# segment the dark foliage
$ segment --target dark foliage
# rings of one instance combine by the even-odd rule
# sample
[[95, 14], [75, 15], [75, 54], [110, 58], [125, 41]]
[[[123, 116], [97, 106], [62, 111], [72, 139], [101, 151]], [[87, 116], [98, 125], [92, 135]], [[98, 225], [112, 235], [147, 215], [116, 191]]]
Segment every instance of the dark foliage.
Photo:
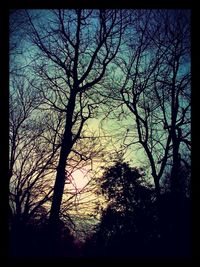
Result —
[[169, 189], [162, 193], [158, 203], [154, 189], [144, 181], [145, 175], [143, 170], [135, 168], [131, 168], [127, 163], [117, 162], [114, 166], [106, 169], [101, 182], [101, 189], [108, 202], [107, 208], [103, 210], [100, 222], [97, 226], [95, 234], [86, 241], [84, 247], [80, 246], [71, 233], [68, 227], [60, 220], [55, 233], [49, 226], [47, 218], [33, 219], [27, 223], [21, 218], [11, 217], [10, 222], [10, 237], [9, 242], [10, 246], [9, 250], [11, 259], [56, 259], [95, 258], [150, 259], [176, 258], [187, 259], [191, 254], [191, 212], [189, 197], [186, 197], [185, 191], [179, 192], [175, 200]]
[[73, 257], [77, 256], [77, 252], [74, 243], [74, 238], [70, 232], [70, 231], [61, 220], [58, 226], [56, 235], [52, 235], [52, 233], [49, 228], [47, 220], [42, 226], [39, 222], [35, 221], [28, 225], [25, 225], [21, 223], [15, 223], [12, 228], [10, 232], [10, 256], [9, 254], [11, 260], [19, 259], [41, 259], [58, 258]]
[[[102, 217], [96, 233], [88, 242], [85, 247], [86, 255], [91, 257], [134, 258], [187, 258], [190, 254], [190, 241], [189, 228], [190, 230], [189, 212], [190, 208], [188, 199], [183, 195], [177, 198], [179, 209], [175, 217], [173, 206], [173, 201], [171, 193], [162, 194], [157, 204], [153, 189], [143, 182], [141, 171], [137, 169], [128, 167], [128, 164], [119, 162], [113, 167], [107, 169], [103, 177], [102, 190], [110, 202], [106, 210], [102, 213]], [[161, 212], [158, 214], [158, 203]]]

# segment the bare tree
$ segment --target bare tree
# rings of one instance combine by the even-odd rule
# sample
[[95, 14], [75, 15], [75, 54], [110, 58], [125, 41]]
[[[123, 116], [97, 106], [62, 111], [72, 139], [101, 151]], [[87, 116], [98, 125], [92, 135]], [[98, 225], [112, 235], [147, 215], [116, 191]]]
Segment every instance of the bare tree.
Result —
[[[127, 44], [124, 55], [117, 57], [116, 64], [123, 74], [121, 79], [116, 85], [120, 90], [122, 104], [126, 107], [124, 109], [127, 113], [127, 107], [135, 120], [138, 137], [139, 142], [145, 151], [151, 168], [152, 175], [154, 179], [155, 187], [158, 199], [160, 194], [160, 180], [169, 162], [169, 158], [173, 158], [172, 179], [173, 180], [173, 173], [177, 173], [177, 168], [178, 156], [182, 153], [180, 143], [183, 142], [189, 146], [190, 128], [190, 77], [189, 64], [190, 60], [189, 47], [189, 19], [187, 11], [168, 11], [164, 10], [160, 11], [138, 11], [138, 12], [138, 23], [134, 22], [128, 31]], [[116, 99], [120, 100], [120, 96], [113, 93]], [[131, 135], [128, 127], [127, 138]]]
[[12, 75], [10, 89], [10, 94], [9, 107], [10, 114], [9, 118], [10, 122], [9, 135], [10, 148], [9, 153], [9, 176], [10, 182], [9, 186], [10, 192], [9, 191], [11, 213], [14, 219], [27, 223], [30, 219], [34, 217], [37, 212], [41, 207], [49, 198], [52, 192], [52, 187], [50, 182], [53, 171], [49, 166], [54, 158], [57, 148], [53, 150], [48, 146], [43, 137], [44, 131], [44, 121], [38, 121], [37, 114], [37, 109], [40, 104], [40, 100], [37, 94], [30, 85], [28, 80], [22, 75], [17, 77]]
[[[164, 15], [164, 23], [165, 27], [168, 27], [167, 32], [166, 40], [169, 44], [169, 50], [165, 59], [166, 61], [166, 72], [170, 76], [162, 75], [158, 78], [158, 82], [162, 88], [168, 92], [170, 104], [170, 120], [165, 120], [165, 127], [172, 139], [172, 161], [171, 184], [171, 189], [173, 194], [176, 195], [179, 190], [179, 170], [182, 162], [190, 165], [190, 161], [186, 163], [183, 156], [183, 150], [187, 150], [190, 155], [191, 145], [191, 110], [190, 65], [190, 28], [189, 11], [175, 11], [170, 14], [166, 12]], [[157, 90], [158, 99], [163, 102], [160, 98], [160, 95]], [[164, 106], [163, 111], [164, 113]]]
[[[44, 212], [47, 220], [50, 207], [48, 203], [52, 201], [53, 184], [59, 155], [58, 151], [61, 141], [61, 136], [63, 125], [63, 116], [55, 117], [61, 113], [55, 114], [54, 112], [44, 111], [42, 107], [43, 100], [33, 86], [34, 81], [28, 81], [25, 74], [19, 73], [18, 77], [12, 74], [10, 78], [10, 131], [9, 135], [10, 141], [9, 173], [10, 185], [10, 194], [9, 192], [11, 214], [13, 219], [11, 223], [18, 224], [19, 223], [24, 225], [28, 223], [33, 222], [36, 217], [42, 221], [42, 215], [40, 211]], [[102, 158], [102, 154], [104, 149], [96, 135], [90, 133], [88, 138], [84, 137], [84, 142], [77, 142], [69, 158], [68, 173], [69, 178], [65, 183], [65, 200], [63, 201], [62, 218], [66, 217], [70, 218], [70, 214], [77, 210], [80, 205], [80, 195], [86, 192], [92, 192], [93, 190], [90, 185], [93, 179], [91, 175], [87, 184], [82, 188], [77, 188], [76, 182], [73, 178], [73, 173], [78, 170], [82, 170], [87, 167], [87, 173], [92, 171], [95, 158]], [[41, 109], [43, 112], [41, 116]]]
[[32, 21], [28, 12], [31, 35], [31, 40], [37, 48], [36, 54], [40, 55], [40, 59], [35, 62], [35, 69], [42, 79], [40, 86], [41, 93], [46, 100], [45, 104], [56, 111], [65, 114], [65, 120], [61, 144], [52, 204], [50, 216], [50, 224], [56, 225], [59, 218], [59, 214], [65, 182], [67, 176], [66, 171], [67, 162], [70, 154], [75, 144], [80, 137], [84, 124], [92, 115], [96, 106], [101, 102], [100, 98], [96, 96], [99, 90], [102, 90], [99, 85], [104, 79], [109, 64], [115, 57], [118, 51], [121, 41], [122, 29], [122, 23], [121, 12], [116, 10], [59, 10], [57, 11], [49, 11], [45, 15], [45, 20], [37, 24]]

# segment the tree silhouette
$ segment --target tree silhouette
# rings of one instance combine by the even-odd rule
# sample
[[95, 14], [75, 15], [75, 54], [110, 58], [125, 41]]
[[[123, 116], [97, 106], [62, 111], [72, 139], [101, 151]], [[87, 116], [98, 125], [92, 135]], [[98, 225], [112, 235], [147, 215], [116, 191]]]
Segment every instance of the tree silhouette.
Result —
[[[171, 178], [174, 183], [178, 180], [177, 176], [179, 161], [185, 161], [184, 152], [189, 156], [191, 147], [190, 136], [191, 132], [190, 123], [190, 109], [191, 105], [190, 90], [190, 15], [188, 11], [150, 10], [147, 11], [139, 10], [133, 14], [133, 18], [126, 30], [123, 54], [115, 58], [116, 68], [123, 73], [113, 80], [109, 87], [113, 92], [109, 98], [117, 102], [114, 108], [114, 112], [110, 111], [115, 117], [122, 121], [132, 117], [123, 137], [123, 147], [127, 148], [136, 146], [144, 149], [151, 171], [154, 181], [157, 198], [159, 198], [161, 189], [160, 183], [163, 175], [172, 162], [172, 174]], [[177, 186], [172, 182], [172, 190], [176, 190]], [[187, 165], [191, 161], [187, 159]]]
[[101, 186], [102, 192], [108, 202], [108, 206], [102, 213], [101, 220], [96, 233], [90, 242], [97, 249], [91, 252], [96, 256], [119, 257], [140, 257], [146, 253], [147, 253], [147, 249], [146, 244], [150, 244], [156, 236], [156, 216], [154, 204], [154, 196], [152, 188], [144, 182], [144, 171], [136, 168], [131, 168], [127, 163], [119, 162], [119, 161], [113, 166], [106, 169], [102, 177]]
[[[59, 159], [50, 216], [50, 224], [55, 226], [59, 217], [60, 208], [66, 176], [66, 170], [67, 160], [74, 145], [80, 137], [84, 124], [92, 115], [97, 104], [102, 101], [97, 98], [94, 102], [94, 96], [98, 89], [98, 85], [106, 74], [108, 64], [113, 60], [117, 53], [121, 42], [122, 26], [122, 19], [119, 11], [113, 10], [82, 10], [60, 10], [50, 12], [51, 21], [49, 26], [38, 27], [31, 19], [27, 12], [29, 18], [32, 43], [38, 48], [37, 53], [44, 61], [39, 60], [36, 64], [38, 73], [43, 79], [40, 90], [46, 100], [46, 104], [58, 112], [65, 114], [64, 130], [62, 136]], [[47, 69], [47, 62], [50, 64]]]
[[45, 145], [43, 142], [44, 141], [42, 136], [43, 132], [42, 122], [34, 119], [34, 113], [40, 104], [40, 100], [37, 94], [30, 85], [29, 85], [24, 73], [17, 77], [12, 74], [10, 89], [11, 89], [9, 102], [10, 106], [10, 117], [9, 115], [10, 124], [9, 143], [10, 141], [9, 180], [10, 181], [9, 188], [9, 201], [12, 217], [19, 221], [27, 222], [34, 217], [37, 212], [46, 201], [48, 201], [52, 191], [50, 184], [46, 182], [50, 180], [46, 178], [51, 174], [52, 170], [49, 170], [49, 166], [53, 157], [55, 152], [50, 149], [44, 149]]
[[[73, 243], [79, 242], [74, 237], [91, 235], [86, 246], [86, 254], [101, 256], [139, 257], [146, 256], [174, 256], [188, 254], [189, 248], [184, 244], [189, 243], [189, 211], [191, 164], [190, 154], [191, 146], [191, 126], [190, 49], [190, 10], [102, 10], [76, 9], [60, 10], [10, 10], [10, 50], [9, 143], [9, 210], [13, 250], [21, 236], [22, 249], [18, 249], [19, 254], [24, 250], [27, 255], [40, 255], [43, 246], [45, 255], [60, 256], [78, 255]], [[125, 155], [127, 161], [132, 157], [146, 165], [145, 169], [131, 167], [121, 158], [113, 159], [114, 150]], [[77, 169], [90, 180], [81, 188], [75, 182]], [[91, 125], [95, 118], [99, 121], [99, 126], [94, 125], [95, 131]], [[106, 208], [101, 210], [101, 202], [104, 197]], [[109, 133], [105, 134], [103, 127], [104, 121]], [[25, 246], [31, 238], [31, 249]], [[154, 190], [149, 180], [154, 182]]]
[[[143, 12], [143, 10], [139, 10], [135, 14], [139, 20], [130, 21], [130, 28], [127, 28], [127, 33], [135, 32], [125, 36], [127, 50], [122, 56], [115, 59], [116, 65], [122, 71], [123, 75], [110, 86], [113, 90], [113, 95], [112, 99], [118, 102], [117, 106], [121, 105], [121, 110], [117, 109], [117, 116], [122, 119], [132, 115], [133, 120], [128, 124], [122, 144], [125, 149], [135, 146], [144, 149], [154, 181], [157, 198], [157, 207], [159, 215], [160, 225], [160, 232], [162, 236], [166, 236], [168, 226], [164, 223], [163, 214], [163, 209], [167, 204], [163, 202], [162, 190], [163, 184], [162, 180], [167, 172], [170, 172], [170, 179], [171, 193], [164, 201], [168, 200], [168, 223], [173, 230], [169, 236], [171, 236], [171, 244], [175, 240], [180, 240], [181, 218], [186, 215], [180, 214], [182, 203], [185, 203], [185, 196], [179, 194], [182, 177], [181, 172], [181, 164], [185, 164], [186, 168], [190, 171], [191, 129], [191, 122], [190, 53], [190, 12], [186, 10], [150, 10]], [[117, 86], [118, 92], [115, 91]], [[176, 247], [181, 247], [180, 244]]]

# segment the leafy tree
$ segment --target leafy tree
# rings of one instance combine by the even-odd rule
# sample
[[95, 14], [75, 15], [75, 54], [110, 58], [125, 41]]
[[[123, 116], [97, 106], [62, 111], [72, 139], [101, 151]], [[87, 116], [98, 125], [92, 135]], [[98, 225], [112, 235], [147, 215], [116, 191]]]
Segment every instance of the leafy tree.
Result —
[[127, 256], [132, 257], [137, 256], [141, 256], [145, 249], [145, 245], [156, 237], [156, 216], [154, 208], [154, 195], [151, 187], [144, 182], [144, 171], [136, 168], [131, 168], [127, 163], [119, 162], [119, 161], [113, 166], [106, 169], [102, 177], [101, 186], [102, 192], [108, 202], [107, 208], [102, 213], [100, 224], [98, 226], [97, 231], [92, 240], [94, 247], [96, 244], [96, 256]]

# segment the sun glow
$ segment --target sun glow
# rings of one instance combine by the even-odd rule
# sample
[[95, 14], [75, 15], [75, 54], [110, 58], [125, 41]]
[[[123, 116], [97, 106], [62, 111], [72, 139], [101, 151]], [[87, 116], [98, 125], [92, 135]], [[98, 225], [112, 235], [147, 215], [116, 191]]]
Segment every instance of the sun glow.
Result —
[[88, 171], [84, 169], [79, 169], [81, 170], [75, 170], [77, 171], [73, 172], [72, 176], [75, 184], [78, 190], [80, 190], [85, 187], [89, 180], [87, 173], [88, 175]]

